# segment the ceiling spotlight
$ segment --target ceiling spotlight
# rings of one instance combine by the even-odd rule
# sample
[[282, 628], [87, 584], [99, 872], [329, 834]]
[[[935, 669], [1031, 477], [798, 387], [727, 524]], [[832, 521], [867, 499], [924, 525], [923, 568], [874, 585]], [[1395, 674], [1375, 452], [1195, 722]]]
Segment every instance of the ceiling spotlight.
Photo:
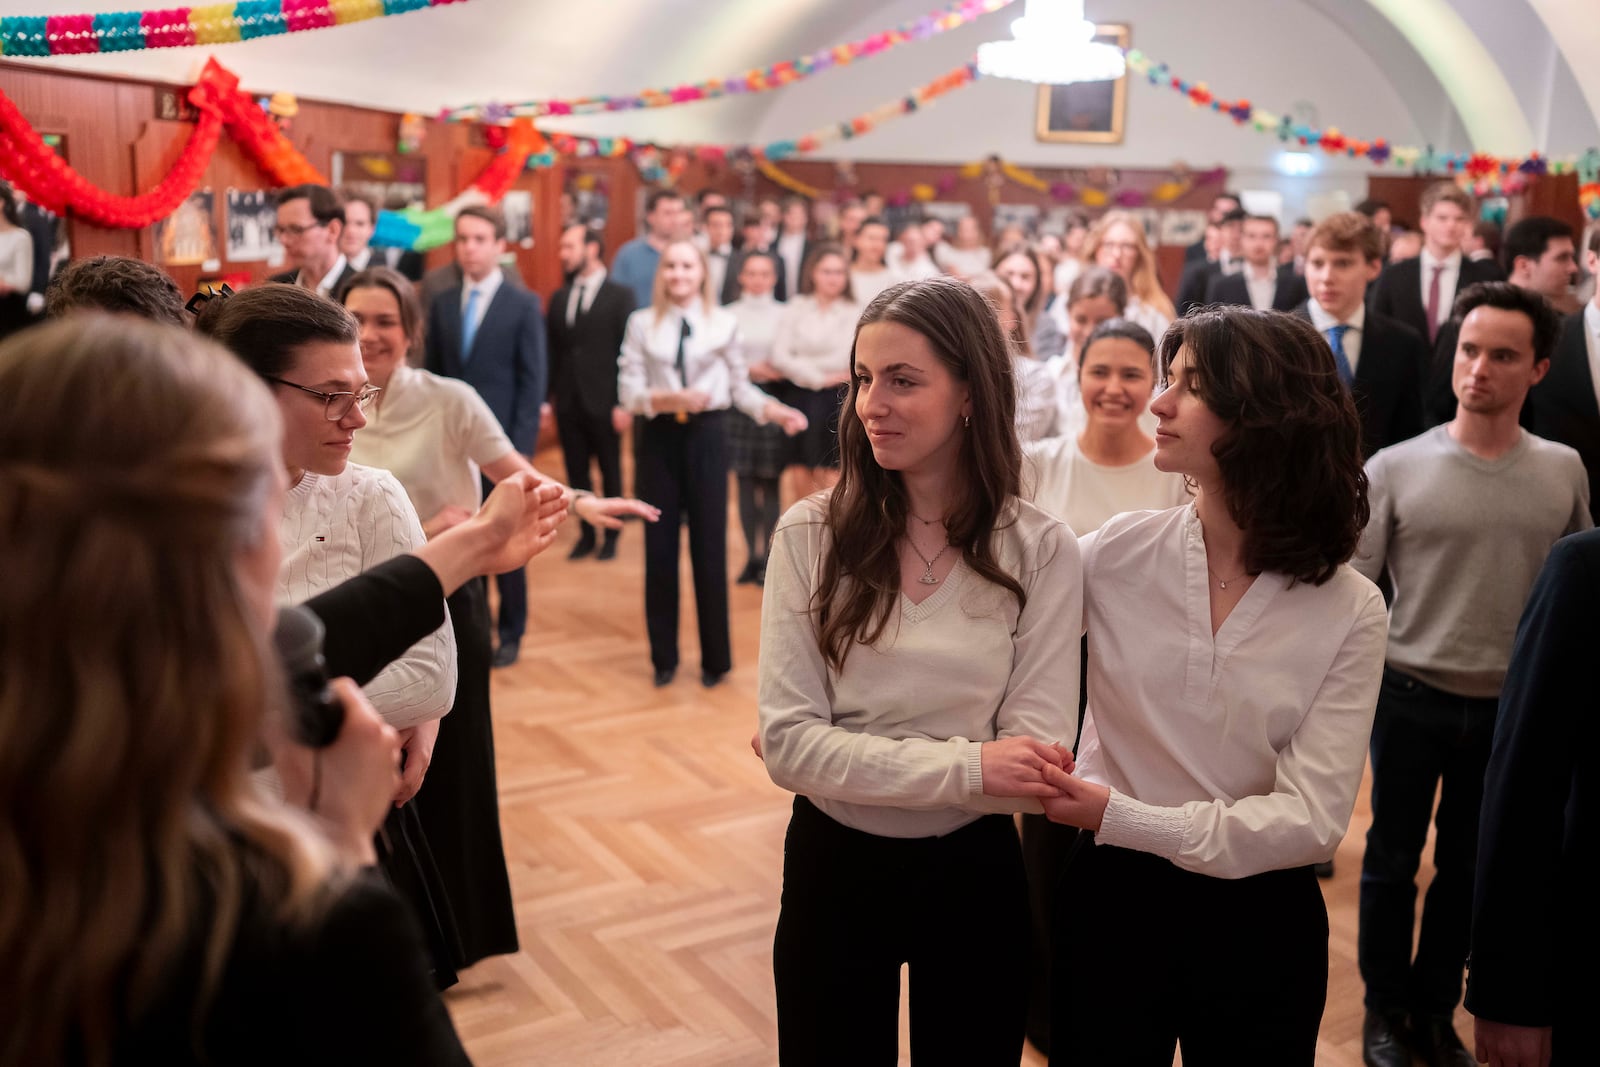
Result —
[[1113, 45], [1094, 41], [1096, 26], [1084, 18], [1082, 0], [1026, 0], [1024, 15], [1010, 24], [1014, 40], [984, 43], [978, 47], [978, 68], [983, 75], [1049, 84], [1113, 80], [1122, 76], [1127, 68], [1122, 51]]

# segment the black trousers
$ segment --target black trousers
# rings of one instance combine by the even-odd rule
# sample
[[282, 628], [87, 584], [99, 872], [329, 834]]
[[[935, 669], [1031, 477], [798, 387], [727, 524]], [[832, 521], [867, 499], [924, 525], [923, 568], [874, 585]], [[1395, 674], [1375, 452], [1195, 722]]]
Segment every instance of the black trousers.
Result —
[[797, 797], [786, 839], [781, 909], [774, 946], [780, 1063], [786, 1067], [890, 1067], [897, 1062], [900, 966], [909, 964], [912, 1063], [920, 1067], [1014, 1067], [1021, 1055], [1028, 975], [1028, 910], [1018, 839], [1010, 816], [986, 816], [942, 838], [891, 839], [844, 827], [802, 797]]
[[646, 527], [645, 610], [653, 666], [659, 670], [675, 669], [679, 665], [680, 527], [687, 520], [703, 672], [722, 674], [731, 669], [726, 551], [728, 470], [726, 412], [718, 411], [692, 416], [682, 424], [672, 415], [657, 416], [645, 422], [637, 455], [636, 480], [637, 496], [661, 509], [659, 521]]
[[[603, 497], [617, 497], [623, 494], [620, 455], [620, 438], [612, 425], [610, 411], [597, 415], [575, 407], [560, 407], [556, 411], [558, 435], [567, 475], [567, 484], [575, 489], [593, 491], [590, 461], [597, 461], [600, 471]], [[594, 527], [585, 522], [580, 522], [581, 538], [592, 541], [595, 535]], [[615, 531], [607, 531], [607, 538], [615, 538]]]
[[[499, 595], [499, 604], [496, 628], [500, 645], [519, 644], [526, 630], [527, 610], [527, 595], [526, 572], [523, 567], [495, 576], [496, 589]], [[485, 476], [481, 481], [485, 499], [493, 491], [493, 483]]]
[[1099, 844], [1087, 833], [1080, 836], [1058, 893], [1052, 985], [1051, 1063], [1111, 1067], [1169, 1067], [1180, 1043], [1185, 1067], [1312, 1067], [1327, 990], [1328, 920], [1318, 881], [1311, 867], [1280, 870], [1231, 881], [1186, 871], [1157, 856]]
[[[1450, 1017], [1461, 997], [1463, 973], [1469, 947], [1478, 832], [1485, 774], [1493, 738], [1497, 700], [1467, 698], [1445, 693], [1399, 671], [1385, 667], [1370, 745], [1372, 769], [1372, 822], [1367, 837], [1359, 891], [1358, 957], [1369, 1009], [1391, 1015]], [[1415, 959], [1412, 953], [1417, 878], [1435, 796], [1441, 783], [1433, 858], [1435, 873], [1425, 898]]]

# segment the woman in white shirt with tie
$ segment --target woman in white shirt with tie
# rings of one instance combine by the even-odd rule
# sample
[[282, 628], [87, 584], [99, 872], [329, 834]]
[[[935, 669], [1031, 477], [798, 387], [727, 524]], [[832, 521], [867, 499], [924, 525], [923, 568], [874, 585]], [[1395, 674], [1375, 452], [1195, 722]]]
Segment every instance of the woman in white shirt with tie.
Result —
[[1195, 502], [1182, 508], [1118, 515], [1081, 540], [1089, 655], [1087, 712], [1075, 775], [1043, 770], [1064, 795], [1043, 800], [1049, 817], [1093, 832], [1082, 837], [1057, 895], [1051, 1039], [1076, 1062], [1169, 1066], [1180, 1044], [1185, 1065], [1312, 1066], [1327, 989], [1328, 922], [1313, 864], [1330, 858], [1348, 826], [1362, 774], [1385, 653], [1388, 619], [1377, 587], [1347, 565], [1369, 515], [1357, 415], [1325, 342], [1307, 322], [1284, 315], [1227, 307], [1180, 319], [1160, 345], [1168, 387], [1151, 405], [1158, 418], [1155, 464], [1195, 485]]
[[1008, 347], [991, 306], [971, 287], [951, 278], [897, 284], [868, 305], [850, 353], [854, 379], [841, 418], [842, 479], [836, 488], [791, 508], [775, 536], [762, 617], [759, 750], [775, 783], [797, 794], [785, 846], [783, 895], [774, 948], [780, 1061], [788, 1067], [895, 1062], [900, 967], [910, 965], [912, 1063], [986, 1067], [1019, 1061], [1028, 974], [1028, 905], [1013, 811], [1038, 809], [1044, 765], [1071, 768], [1070, 753], [1053, 742], [1072, 739], [1076, 719], [1081, 591], [1077, 544], [1069, 529], [1018, 497], [1020, 460]]
[[718, 684], [731, 668], [726, 561], [728, 450], [726, 412], [733, 405], [760, 423], [776, 422], [792, 435], [806, 428], [803, 414], [773, 399], [748, 380], [736, 316], [719, 306], [710, 290], [704, 254], [690, 241], [675, 241], [663, 250], [655, 278], [651, 306], [637, 310], [629, 318], [619, 360], [618, 401], [624, 409], [644, 417], [637, 451], [636, 492], [660, 510], [660, 521], [646, 529], [646, 617], [656, 686], [667, 685], [674, 679], [678, 663], [680, 525], [687, 518], [701, 649], [701, 681], [707, 688]]

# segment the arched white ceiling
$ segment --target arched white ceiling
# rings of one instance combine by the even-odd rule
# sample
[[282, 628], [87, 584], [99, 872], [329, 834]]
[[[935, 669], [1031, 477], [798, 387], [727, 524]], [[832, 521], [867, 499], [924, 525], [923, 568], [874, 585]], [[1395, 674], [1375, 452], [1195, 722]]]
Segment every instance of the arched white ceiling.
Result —
[[1592, 115], [1600, 118], [1600, 18], [1596, 17], [1595, 0], [1528, 0], [1553, 37], [1576, 81]]

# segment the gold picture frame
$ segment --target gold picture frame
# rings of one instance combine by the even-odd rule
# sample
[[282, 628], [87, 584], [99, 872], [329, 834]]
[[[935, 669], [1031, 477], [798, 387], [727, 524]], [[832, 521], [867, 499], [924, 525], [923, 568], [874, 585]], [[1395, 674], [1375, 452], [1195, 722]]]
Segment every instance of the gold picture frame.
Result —
[[[1036, 140], [1043, 142], [1089, 144], [1120, 144], [1124, 141], [1128, 76], [1126, 70], [1121, 77], [1112, 81], [1086, 82], [1067, 85], [1039, 85], [1036, 109]], [[1130, 47], [1131, 31], [1128, 24], [1097, 24], [1094, 41], [1113, 44], [1125, 51]]]

